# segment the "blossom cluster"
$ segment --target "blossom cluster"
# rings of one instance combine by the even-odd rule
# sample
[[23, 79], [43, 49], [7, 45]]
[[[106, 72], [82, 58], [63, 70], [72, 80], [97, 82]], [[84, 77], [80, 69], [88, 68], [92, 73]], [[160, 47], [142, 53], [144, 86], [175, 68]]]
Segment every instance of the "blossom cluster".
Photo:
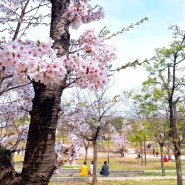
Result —
[[100, 88], [104, 86], [106, 83], [108, 76], [107, 64], [112, 61], [116, 59], [115, 50], [115, 48], [108, 45], [105, 42], [101, 37], [97, 36], [95, 31], [94, 29], [90, 29], [85, 31], [80, 35], [79, 40], [79, 45], [74, 49], [79, 50], [80, 50], [80, 56], [82, 57], [81, 64], [78, 69], [78, 73], [77, 76], [81, 76], [80, 80], [76, 82], [78, 85], [83, 88], [88, 87], [95, 90]]
[[[0, 44], [0, 71], [5, 69], [5, 74], [12, 77], [5, 79], [1, 87], [5, 88], [28, 83], [31, 81], [39, 82], [47, 85], [48, 84], [59, 83], [65, 79], [67, 84], [76, 82], [76, 84], [82, 88], [88, 88], [96, 90], [104, 86], [108, 77], [107, 63], [115, 59], [115, 49], [105, 43], [103, 38], [96, 36], [95, 30], [87, 30], [80, 36], [77, 42], [78, 44], [68, 56], [58, 57], [57, 54], [57, 50], [53, 49], [53, 41], [49, 38], [47, 42], [34, 42], [28, 39], [24, 41], [18, 39], [4, 43], [5, 39]], [[16, 101], [12, 100], [3, 102], [0, 105], [1, 110], [0, 115], [6, 123], [7, 125], [13, 123], [17, 118], [24, 117], [26, 113], [30, 111], [32, 107], [32, 99], [34, 96], [34, 92], [31, 86], [27, 85], [16, 89]], [[88, 23], [92, 21], [96, 21], [104, 17], [103, 8], [98, 6], [93, 7], [87, 3], [87, 0], [71, 0], [71, 3], [68, 9], [69, 11], [70, 26], [75, 29], [84, 23]], [[61, 120], [65, 122], [65, 119], [73, 128], [74, 133], [92, 134], [88, 124], [85, 119], [90, 112], [93, 116], [93, 110], [84, 108], [80, 105], [73, 109], [69, 109], [62, 115]], [[2, 0], [0, 3], [0, 12], [7, 14], [3, 17], [0, 17], [0, 23], [2, 24], [6, 23], [10, 20], [16, 21], [19, 17], [19, 13], [15, 14], [17, 10], [21, 10], [25, 1], [19, 0]], [[22, 134], [21, 139], [27, 139], [27, 129], [21, 126], [17, 131]], [[15, 140], [18, 138], [13, 135], [9, 137], [4, 137], [1, 142], [8, 144], [10, 140]], [[61, 157], [61, 152], [64, 153], [68, 149], [62, 144], [57, 147], [60, 147], [60, 153], [57, 153], [60, 161]], [[74, 156], [75, 153], [74, 144], [68, 151], [68, 156]], [[32, 20], [31, 24], [33, 25], [34, 21], [32, 18], [32, 13], [20, 20]], [[45, 18], [43, 15], [38, 13], [39, 21]], [[39, 3], [45, 3], [49, 0], [38, 0]], [[13, 27], [9, 28], [11, 32], [15, 31]], [[74, 142], [74, 136], [70, 136], [72, 142]]]
[[[78, 105], [74, 105], [74, 107], [71, 107], [66, 105], [64, 109], [63, 107], [63, 111], [62, 114], [59, 115], [59, 121], [60, 123], [67, 122], [70, 127], [71, 128], [69, 133], [73, 133], [75, 135], [79, 135], [90, 134], [90, 127], [88, 123], [86, 123], [87, 113], [88, 115], [88, 109], [82, 106], [79, 105], [81, 104], [76, 104]], [[72, 136], [71, 134], [70, 138]]]
[[7, 68], [14, 67], [14, 75], [18, 76], [19, 80], [25, 82], [29, 79], [46, 84], [58, 83], [62, 81], [67, 74], [69, 74], [68, 71], [73, 71], [73, 76], [78, 79], [77, 83], [80, 87], [84, 88], [88, 87], [95, 90], [101, 88], [106, 83], [107, 75], [108, 77], [107, 63], [115, 59], [114, 48], [107, 47], [107, 45], [103, 44], [101, 38], [97, 37], [94, 30], [87, 30], [79, 37], [80, 43], [78, 47], [81, 48], [81, 55], [75, 54], [71, 54], [68, 58], [65, 56], [61, 57], [57, 57], [57, 50], [52, 49], [52, 41], [50, 38], [48, 42], [35, 42], [28, 40], [24, 42], [18, 39], [14, 41], [11, 41], [6, 44], [0, 44], [0, 70], [4, 67]]
[[27, 85], [25, 86], [20, 87], [22, 88], [18, 88], [14, 91], [16, 91], [17, 99], [18, 100], [14, 103], [18, 102], [17, 103], [19, 107], [20, 112], [21, 111], [26, 110], [24, 111], [28, 112], [32, 110], [32, 100], [34, 96], [34, 91], [32, 86], [31, 85]]
[[9, 13], [14, 11], [17, 6], [19, 6], [21, 2], [19, 1], [21, 0], [13, 0], [9, 1], [5, 0], [1, 0], [0, 5], [0, 11], [5, 13]]
[[[68, 6], [69, 16], [70, 26], [75, 29], [76, 29], [81, 25], [85, 23], [89, 23], [93, 21], [97, 21], [103, 18], [104, 16], [103, 8], [102, 7], [97, 5], [93, 7], [86, 1], [88, 0], [81, 0], [75, 1], [77, 0], [71, 0], [69, 7]], [[12, 20], [17, 19], [17, 9], [21, 9], [24, 5], [23, 1], [19, 0], [10, 0], [12, 1], [6, 0], [1, 0], [0, 5], [0, 11], [6, 14], [6, 16], [0, 17], [0, 23], [5, 24], [7, 20], [7, 18], [11, 16], [15, 18], [10, 19]], [[44, 15], [43, 17], [42, 13], [42, 9], [39, 13], [37, 10], [37, 14], [34, 13], [35, 17], [29, 20], [32, 20], [29, 25], [38, 26], [40, 22], [43, 22]], [[49, 0], [36, 0], [40, 4], [36, 4], [36, 1], [33, 1], [33, 3], [29, 6], [30, 10], [31, 11], [29, 12], [34, 11], [33, 4], [38, 8], [35, 9], [39, 9], [39, 7], [42, 7], [41, 4], [43, 5], [44, 3], [47, 4]], [[10, 31], [13, 32], [13, 30]]]
[[79, 28], [79, 26], [85, 23], [88, 23], [93, 21], [97, 21], [103, 18], [104, 16], [103, 8], [101, 6], [97, 6], [94, 8], [84, 0], [79, 1], [73, 0], [68, 8], [69, 14], [70, 26], [75, 29]]
[[15, 41], [8, 42], [7, 44], [1, 44], [0, 47], [1, 48], [0, 53], [0, 60], [1, 60], [0, 64], [1, 68], [3, 67], [7, 68], [13, 66], [15, 70], [15, 74], [23, 81], [28, 81], [28, 75], [30, 79], [39, 82], [39, 81], [45, 84], [52, 83], [58, 83], [58, 81], [62, 80], [64, 77], [66, 73], [66, 68], [64, 67], [65, 55], [63, 58], [59, 58], [56, 56], [56, 52], [55, 50], [51, 48], [52, 44], [50, 41], [46, 43], [44, 42], [37, 42], [35, 43], [31, 41], [27, 40], [27, 41], [23, 43], [23, 42], [19, 40], [15, 40]]
[[114, 126], [109, 124], [109, 129], [111, 132], [111, 139], [115, 144], [117, 146], [120, 148], [123, 148], [125, 145], [126, 139], [125, 135], [125, 131], [123, 128], [120, 134], [117, 130], [116, 130]]
[[[21, 141], [25, 141], [27, 138], [28, 131], [28, 127], [29, 125], [27, 124], [25, 125], [20, 125], [17, 129], [16, 127], [11, 125], [6, 127], [6, 129], [4, 129], [4, 133], [3, 131], [4, 136], [0, 138], [0, 144], [4, 147], [8, 149], [12, 148], [12, 143], [16, 143], [14, 142], [18, 140], [19, 142]], [[3, 126], [3, 123], [1, 123], [1, 126]]]
[[75, 147], [75, 150], [77, 154], [79, 148], [78, 147], [82, 145], [83, 141], [84, 141], [82, 137], [78, 137], [75, 133], [70, 132], [68, 136], [68, 138], [71, 144], [72, 142]]
[[64, 143], [60, 141], [61, 142], [56, 143], [55, 148], [55, 153], [57, 156], [57, 160], [56, 162], [57, 166], [56, 166], [58, 169], [59, 171], [59, 168], [65, 164], [65, 163], [69, 161], [70, 162], [74, 161], [75, 159], [76, 154], [77, 150], [76, 152], [75, 147], [73, 144], [69, 147], [69, 146], [64, 144]]
[[62, 112], [63, 113], [59, 114], [59, 124], [67, 123], [69, 129], [68, 134], [69, 132], [69, 140], [75, 145], [79, 146], [84, 145], [84, 141], [85, 141], [89, 140], [86, 138], [92, 138], [95, 130], [99, 127], [98, 126], [102, 127], [105, 125], [105, 121], [101, 120], [100, 119], [97, 114], [97, 103], [95, 102], [90, 106], [86, 106], [82, 103], [76, 103], [73, 101], [69, 103], [71, 104], [63, 105], [62, 108]]

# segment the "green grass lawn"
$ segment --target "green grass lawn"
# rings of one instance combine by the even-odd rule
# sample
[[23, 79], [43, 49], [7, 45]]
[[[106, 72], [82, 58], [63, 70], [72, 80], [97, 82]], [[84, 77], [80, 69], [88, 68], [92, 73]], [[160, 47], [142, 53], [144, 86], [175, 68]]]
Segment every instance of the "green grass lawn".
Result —
[[[143, 170], [145, 173], [142, 175], [159, 175], [161, 174], [160, 157], [156, 158], [147, 158], [147, 165], [141, 165], [141, 160], [129, 157], [110, 157], [109, 160], [109, 166], [110, 170]], [[174, 162], [169, 162], [165, 163], [166, 175], [175, 175], [176, 171], [175, 162], [173, 161]], [[99, 156], [98, 158], [97, 165], [97, 169], [99, 169], [100, 170], [104, 160], [107, 160], [107, 156], [105, 154], [105, 157]], [[73, 168], [80, 168], [84, 161], [84, 157], [80, 157], [79, 159], [75, 161], [76, 165], [78, 165]], [[15, 155], [14, 160], [18, 162], [20, 162], [23, 157], [21, 156]], [[182, 164], [183, 175], [185, 175], [185, 160], [181, 160]], [[88, 157], [87, 161], [87, 165], [90, 165], [92, 160], [92, 157]], [[22, 163], [18, 163], [16, 164], [18, 168], [21, 168]], [[66, 166], [63, 168], [72, 168], [74, 167]]]
[[[111, 157], [109, 167], [110, 165], [110, 170], [138, 170], [144, 170], [144, 174], [136, 174], [133, 176], [161, 176], [160, 158], [148, 158], [147, 161], [147, 165], [141, 165], [141, 161], [138, 160], [134, 158], [124, 157], [125, 158], [117, 157]], [[105, 181], [98, 181], [98, 185], [149, 185], [176, 185], [176, 180], [174, 179], [169, 179], [167, 180], [130, 180], [118, 181], [114, 180], [114, 181], [109, 180]], [[176, 176], [175, 163], [174, 161], [172, 162], [165, 163], [166, 173], [167, 176]], [[98, 162], [97, 169], [101, 169], [102, 163], [102, 162], [108, 158], [99, 156], [98, 158]], [[74, 182], [71, 181], [71, 183], [71, 184], [76, 185], [89, 185], [92, 183], [90, 182], [86, 182], [82, 181]], [[67, 183], [66, 182], [50, 182], [50, 184], [48, 185], [65, 185]], [[84, 160], [84, 158], [82, 157], [78, 159], [80, 160], [76, 160], [76, 164], [80, 165], [78, 166], [80, 167]], [[185, 176], [185, 172], [184, 165], [185, 167], [185, 162], [183, 159], [182, 162], [182, 167], [183, 173]], [[90, 163], [92, 159], [90, 156], [87, 161], [87, 164], [91, 164]], [[67, 182], [69, 185], [70, 183], [70, 182]]]
[[[98, 181], [97, 185], [176, 185], [176, 180], [140, 180], [134, 181], [136, 180], [132, 180], [118, 181], [109, 180], [105, 181]], [[89, 185], [92, 183], [87, 181], [86, 182], [82, 181], [79, 182], [69, 181], [67, 182], [50, 182], [49, 185], [64, 185], [68, 184], [77, 185]], [[185, 181], [182, 182], [185, 183]]]
[[[117, 170], [115, 169], [124, 170], [145, 170], [143, 171], [152, 170], [161, 170], [161, 167], [160, 158], [147, 158], [147, 165], [141, 165], [141, 160], [135, 159], [136, 158], [124, 157], [110, 157], [109, 160], [109, 165], [110, 169]], [[164, 163], [165, 165], [166, 171], [171, 170], [175, 171], [175, 161], [171, 162]], [[104, 160], [107, 160], [107, 157], [100, 157], [102, 156], [98, 157], [97, 166], [98, 169], [100, 169], [102, 165]], [[80, 167], [84, 161], [84, 157], [83, 159], [82, 157], [77, 160], [76, 161], [76, 165], [77, 163]], [[182, 164], [182, 170], [185, 170], [185, 160], [181, 160]], [[87, 161], [87, 164], [90, 164], [92, 160], [93, 159], [89, 157]]]
[[[134, 174], [134, 176], [161, 176], [161, 170], [160, 157], [156, 158], [147, 158], [147, 165], [141, 165], [141, 160], [136, 159], [132, 157], [120, 157], [119, 155], [116, 157], [112, 157], [112, 155], [109, 159], [109, 164], [110, 170], [143, 170], [145, 174]], [[137, 180], [114, 181], [106, 180], [108, 181], [98, 181], [98, 185], [149, 185], [176, 185], [176, 180]], [[173, 161], [174, 162], [169, 162], [165, 163], [166, 175], [169, 176], [176, 176], [175, 162]], [[75, 161], [76, 165], [75, 167], [66, 166], [63, 168], [80, 168], [84, 161], [84, 157], [82, 156], [77, 160]], [[104, 160], [107, 160], [107, 156], [105, 153], [105, 157], [99, 156], [98, 157], [97, 165], [97, 169], [100, 170]], [[76, 185], [89, 185], [92, 183], [90, 182], [86, 182], [82, 181], [78, 182], [74, 181], [70, 184]], [[54, 182], [50, 181], [49, 185], [64, 185], [69, 184], [71, 183], [69, 182], [63, 181], [65, 182]], [[185, 160], [181, 159], [183, 175], [185, 175]], [[15, 155], [14, 160], [19, 162], [23, 160], [23, 156], [19, 156]], [[92, 157], [88, 157], [87, 162], [88, 165], [90, 165], [92, 160]], [[19, 169], [20, 167], [21, 169], [21, 163], [17, 163]]]

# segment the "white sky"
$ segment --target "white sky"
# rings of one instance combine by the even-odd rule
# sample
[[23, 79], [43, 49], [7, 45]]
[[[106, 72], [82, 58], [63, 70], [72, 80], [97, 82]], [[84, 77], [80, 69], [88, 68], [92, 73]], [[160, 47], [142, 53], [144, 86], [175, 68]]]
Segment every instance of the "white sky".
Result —
[[[177, 25], [185, 30], [185, 0], [92, 0], [93, 3], [97, 4], [101, 4], [104, 8], [105, 14], [105, 18], [97, 23], [93, 23], [92, 26], [88, 25], [81, 28], [82, 31], [86, 28], [94, 28], [98, 31], [105, 26], [113, 32], [116, 32], [120, 30], [124, 27], [128, 27], [131, 23], [135, 23], [145, 17], [149, 17], [149, 20], [127, 32], [111, 40], [110, 43], [117, 48], [117, 60], [115, 61], [115, 65], [118, 66], [124, 65], [125, 63], [134, 61], [134, 60], [138, 59], [142, 61], [146, 58], [151, 59], [154, 55], [154, 49], [163, 47], [168, 45], [172, 40], [172, 31], [168, 30], [169, 26], [173, 25]], [[146, 74], [144, 70], [139, 67], [135, 69], [131, 68], [121, 71], [119, 74], [115, 75], [115, 79], [117, 79], [114, 86], [114, 91], [117, 92], [123, 90], [127, 90], [135, 88], [137, 89], [141, 82], [146, 79]], [[45, 30], [41, 35], [39, 39], [48, 37], [49, 33]], [[30, 34], [34, 37], [41, 33], [34, 33], [34, 31]]]

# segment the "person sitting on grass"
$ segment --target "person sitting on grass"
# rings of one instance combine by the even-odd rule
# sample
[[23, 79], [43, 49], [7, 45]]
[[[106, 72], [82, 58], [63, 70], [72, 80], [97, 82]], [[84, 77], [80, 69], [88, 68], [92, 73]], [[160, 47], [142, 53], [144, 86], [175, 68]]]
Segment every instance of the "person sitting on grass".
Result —
[[89, 176], [90, 174], [92, 177], [93, 173], [93, 162], [92, 160], [89, 172]]
[[170, 154], [168, 157], [168, 161], [171, 162], [172, 162], [172, 158]]
[[86, 166], [86, 161], [85, 161], [81, 168], [80, 175], [81, 176], [88, 176], [89, 174], [89, 170], [87, 164]]
[[102, 171], [101, 169], [100, 174], [104, 176], [108, 176], [109, 174], [109, 166], [107, 165], [107, 161], [104, 161], [104, 165], [102, 167]]

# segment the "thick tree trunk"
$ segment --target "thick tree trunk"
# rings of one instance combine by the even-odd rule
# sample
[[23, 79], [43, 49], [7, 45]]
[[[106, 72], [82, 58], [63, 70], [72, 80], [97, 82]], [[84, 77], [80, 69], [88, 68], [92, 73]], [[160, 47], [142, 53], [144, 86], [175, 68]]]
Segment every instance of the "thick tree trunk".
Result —
[[53, 47], [56, 49], [58, 49], [58, 56], [60, 56], [67, 55], [69, 52], [70, 39], [69, 28], [69, 22], [68, 17], [69, 17], [67, 8], [68, 8], [70, 1], [71, 0], [51, 0], [52, 4], [52, 11], [51, 24], [50, 35], [53, 40], [54, 40]]
[[[35, 91], [35, 96], [33, 100], [33, 108], [31, 114], [31, 119], [26, 148], [25, 155], [25, 159], [23, 165], [23, 171], [19, 174], [16, 173], [12, 166], [6, 151], [0, 147], [0, 184], [5, 185], [47, 185], [54, 170], [55, 166], [55, 154], [54, 150], [55, 142], [55, 133], [57, 124], [58, 114], [60, 107], [60, 103], [62, 92], [65, 87], [64, 82], [59, 85], [45, 85], [38, 83], [33, 83]], [[54, 48], [58, 50], [58, 56], [68, 55], [68, 50], [70, 41], [69, 34], [68, 29], [69, 31], [68, 13], [67, 8], [69, 4], [70, 0], [51, 0], [52, 5], [51, 26], [50, 36], [54, 41]]]
[[57, 85], [50, 85], [46, 86], [42, 85], [35, 86], [35, 97], [33, 101], [33, 109], [31, 113], [31, 121], [29, 130], [24, 162], [21, 176], [23, 180], [27, 185], [31, 184], [40, 185], [47, 185], [51, 176], [53, 173], [55, 166], [55, 154], [54, 150], [55, 142], [55, 134], [60, 103], [60, 99], [62, 92], [61, 86]]

